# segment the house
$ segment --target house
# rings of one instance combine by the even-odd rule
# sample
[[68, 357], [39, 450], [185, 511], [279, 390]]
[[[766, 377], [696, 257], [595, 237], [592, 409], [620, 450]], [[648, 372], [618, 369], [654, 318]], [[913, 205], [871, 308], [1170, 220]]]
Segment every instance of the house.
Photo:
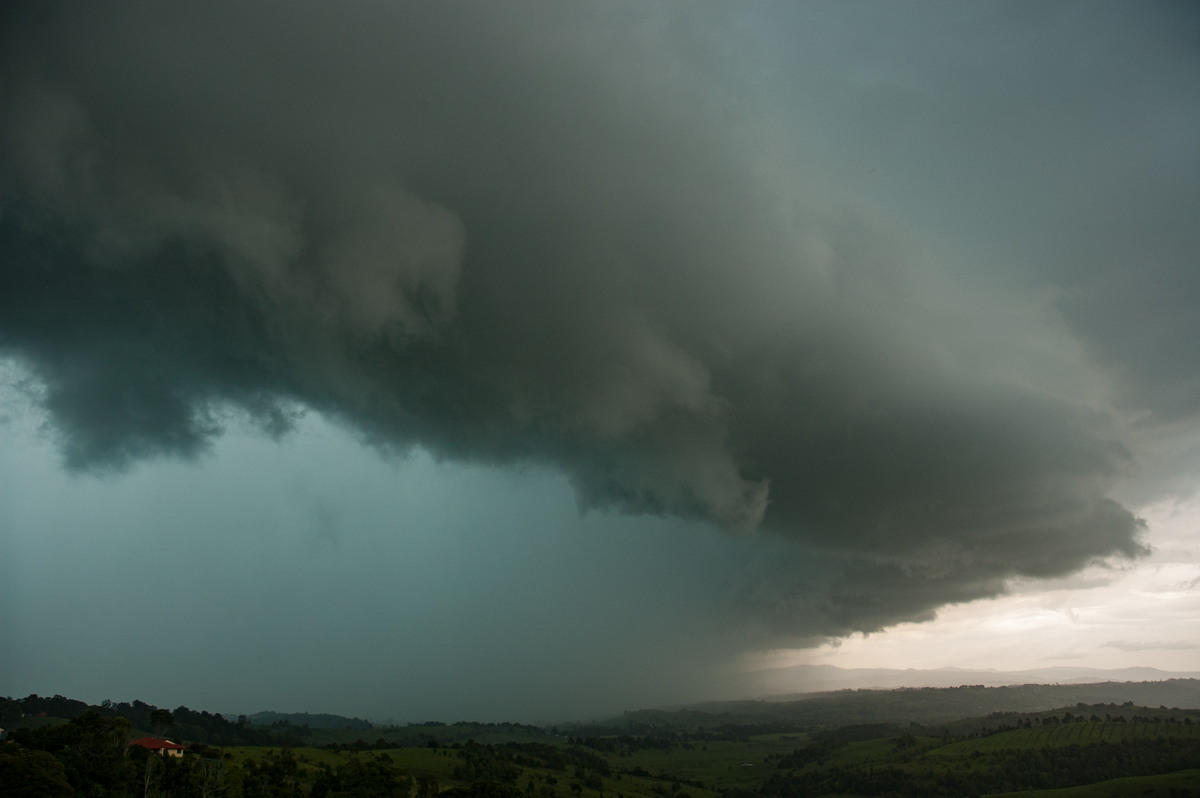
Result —
[[182, 757], [185, 749], [183, 745], [178, 744], [165, 739], [150, 737], [144, 737], [135, 739], [130, 741], [129, 745], [137, 745], [148, 749], [160, 755], [176, 757]]

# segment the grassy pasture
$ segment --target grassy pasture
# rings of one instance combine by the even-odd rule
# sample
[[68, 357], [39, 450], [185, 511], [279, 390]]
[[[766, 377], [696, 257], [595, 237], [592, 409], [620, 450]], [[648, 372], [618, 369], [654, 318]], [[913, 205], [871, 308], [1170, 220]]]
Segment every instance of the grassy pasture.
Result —
[[1173, 773], [1151, 776], [1123, 778], [1087, 785], [1066, 788], [993, 794], [985, 798], [1053, 798], [1173, 798], [1179, 795], [1200, 795], [1200, 770], [1187, 770]]
[[352, 744], [361, 739], [373, 746], [382, 739], [388, 747], [411, 748], [425, 746], [431, 738], [436, 739], [441, 746], [449, 746], [456, 742], [464, 743], [470, 740], [483, 744], [495, 744], [512, 741], [553, 743], [561, 742], [563, 738], [535, 728], [510, 724], [457, 725], [452, 724], [420, 724], [422, 725], [381, 727], [370, 729], [310, 729], [305, 736], [305, 742], [311, 746], [321, 746], [331, 744]]
[[[397, 767], [413, 775], [432, 775], [441, 782], [453, 781], [453, 770], [463, 763], [454, 751], [442, 749], [416, 748], [400, 748], [372, 749], [364, 752], [344, 751], [333, 751], [322, 748], [297, 747], [288, 749], [302, 768], [314, 769], [323, 764], [334, 768], [356, 757], [367, 759], [382, 754], [388, 755]], [[279, 753], [282, 749], [267, 747], [231, 747], [220, 749], [233, 755], [234, 761], [241, 764], [249, 760], [261, 760]]]
[[40, 728], [50, 726], [58, 726], [70, 722], [67, 718], [48, 716], [32, 716], [16, 719], [11, 719], [0, 722], [10, 732], [16, 729], [31, 728]]
[[1065, 747], [1072, 744], [1085, 745], [1092, 743], [1113, 743], [1162, 737], [1180, 737], [1200, 740], [1200, 725], [1130, 722], [1100, 722], [1069, 723], [1011, 730], [982, 737], [954, 742], [931, 751], [930, 756], [955, 758], [968, 757], [975, 751], [986, 753], [999, 750]]
[[891, 763], [896, 761], [898, 757], [895, 738], [879, 738], [871, 740], [850, 743], [830, 757], [830, 763], [845, 767], [859, 767], [886, 762]]
[[[422, 748], [377, 749], [362, 752], [332, 751], [321, 748], [295, 748], [289, 749], [302, 770], [315, 771], [323, 764], [335, 768], [355, 757], [366, 759], [382, 754], [389, 755], [395, 766], [416, 777], [428, 775], [435, 778], [442, 790], [466, 785], [454, 778], [454, 769], [464, 764], [455, 750]], [[543, 768], [518, 767], [520, 774], [516, 782], [522, 789], [531, 784], [540, 789], [548, 789], [557, 798], [592, 798], [619, 793], [628, 798], [660, 798], [664, 785], [661, 779], [639, 777], [619, 772], [621, 765], [614, 762], [613, 775], [604, 779], [604, 790], [598, 791], [584, 787], [580, 793], [572, 792], [572, 784], [581, 783], [572, 770], [559, 771]], [[235, 763], [242, 764], [249, 760], [261, 760], [278, 754], [281, 749], [262, 747], [228, 747], [222, 750], [233, 755]], [[718, 798], [717, 792], [688, 785], [681, 790], [694, 798]], [[629, 761], [616, 757], [607, 757], [612, 760]]]
[[668, 751], [645, 749], [622, 756], [606, 756], [614, 770], [631, 770], [639, 767], [652, 774], [672, 778], [698, 780], [708, 785], [723, 788], [735, 787], [750, 788], [758, 785], [775, 767], [775, 759], [807, 744], [807, 734], [767, 734], [753, 736], [747, 741], [715, 741], [694, 744], [692, 749], [676, 747]]
[[[518, 774], [514, 782], [517, 789], [548, 798], [598, 798], [602, 795], [630, 798], [661, 798], [685, 794], [691, 798], [719, 798], [719, 791], [732, 788], [756, 791], [773, 775], [803, 789], [804, 779], [843, 778], [846, 773], [885, 773], [894, 768], [912, 778], [912, 783], [936, 786], [941, 774], [985, 784], [1004, 768], [1013, 768], [1005, 778], [1023, 778], [1019, 768], [1028, 766], [1023, 753], [1079, 745], [1147, 742], [1167, 737], [1200, 742], [1200, 724], [1136, 722], [1083, 721], [1020, 728], [943, 744], [941, 737], [885, 736], [839, 743], [821, 732], [815, 738], [799, 732], [759, 734], [738, 740], [693, 740], [670, 747], [628, 750], [629, 745], [618, 744], [616, 753], [600, 753], [581, 745], [577, 748], [607, 760], [611, 773], [602, 777], [584, 760], [567, 758], [565, 769], [532, 766], [550, 761], [531, 750], [531, 762], [513, 766]], [[442, 790], [468, 785], [458, 779], [474, 778], [459, 750], [421, 746], [382, 746], [358, 752], [311, 747], [289, 749], [301, 768], [311, 772], [323, 766], [336, 768], [356, 756], [365, 761], [385, 753], [395, 767], [416, 777], [434, 777]], [[1121, 779], [1085, 787], [1029, 793], [1050, 798], [1170, 796], [1170, 790], [1194, 789], [1200, 797], [1200, 783], [1194, 770], [1185, 774]], [[813, 743], [823, 746], [820, 759], [810, 762], [797, 757], [797, 768], [779, 769], [780, 759]], [[511, 730], [472, 728], [472, 739], [481, 744], [513, 741]], [[279, 755], [279, 748], [226, 748], [239, 762]], [[541, 735], [557, 747], [567, 748], [565, 739], [556, 735]], [[369, 740], [387, 739], [387, 730], [371, 730]], [[1190, 760], [1173, 765], [1188, 768]]]

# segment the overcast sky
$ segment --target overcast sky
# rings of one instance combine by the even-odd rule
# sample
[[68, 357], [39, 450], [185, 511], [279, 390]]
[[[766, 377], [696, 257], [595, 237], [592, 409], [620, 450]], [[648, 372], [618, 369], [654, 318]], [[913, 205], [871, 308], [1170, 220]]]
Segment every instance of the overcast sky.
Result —
[[554, 720], [737, 693], [743, 669], [800, 662], [899, 667], [1149, 666], [1200, 671], [1200, 509], [1195, 494], [1200, 458], [1200, 12], [1189, 2], [428, 3], [214, 2], [196, 6], [147, 2], [6, 4], [0, 29], [0, 694], [52, 693], [218, 710], [310, 710], [395, 719]]

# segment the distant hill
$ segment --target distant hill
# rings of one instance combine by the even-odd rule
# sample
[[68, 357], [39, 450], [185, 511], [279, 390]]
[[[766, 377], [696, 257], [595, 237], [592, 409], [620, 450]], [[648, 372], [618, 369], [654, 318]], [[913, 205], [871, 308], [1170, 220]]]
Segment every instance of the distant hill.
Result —
[[[130, 702], [105, 701], [96, 705], [58, 695], [47, 697], [34, 694], [23, 698], [0, 697], [0, 725], [13, 728], [41, 725], [37, 718], [57, 719], [59, 723], [78, 718], [91, 710], [106, 718], [124, 717], [131, 722], [134, 731], [147, 735], [155, 730], [154, 712], [162, 708], [137, 700]], [[181, 706], [171, 710], [172, 724], [161, 731], [169, 738], [215, 745], [281, 745], [299, 743], [299, 736], [290, 728], [265, 728], [253, 726], [242, 719], [233, 722], [220, 715]]]
[[926, 670], [908, 669], [848, 669], [827, 665], [799, 665], [789, 667], [758, 670], [743, 675], [738, 690], [745, 696], [763, 698], [847, 689], [887, 689], [903, 687], [954, 687], [966, 684], [997, 686], [1028, 684], [1056, 684], [1159, 681], [1171, 679], [1200, 679], [1200, 672], [1169, 672], [1147, 667], [1116, 669], [1102, 669], [1085, 667], [1057, 667], [1017, 671], [947, 668]]
[[592, 724], [580, 724], [576, 729], [586, 728], [589, 734], [618, 733], [638, 733], [649, 734], [737, 726], [760, 732], [810, 728], [832, 728], [854, 724], [897, 723], [935, 724], [996, 713], [1017, 712], [1039, 712], [1082, 705], [1120, 707], [1124, 705], [1150, 707], [1200, 708], [1200, 679], [1174, 679], [1165, 681], [1070, 684], [1031, 684], [993, 687], [977, 684], [946, 688], [922, 687], [885, 690], [848, 690], [814, 693], [785, 700], [756, 700], [709, 702], [671, 709], [643, 710], [624, 713], [621, 717]]
[[264, 726], [287, 725], [295, 727], [307, 727], [311, 729], [351, 729], [364, 730], [373, 728], [374, 724], [368, 720], [324, 713], [283, 713], [271, 711], [262, 711], [249, 716], [249, 720], [256, 725]]

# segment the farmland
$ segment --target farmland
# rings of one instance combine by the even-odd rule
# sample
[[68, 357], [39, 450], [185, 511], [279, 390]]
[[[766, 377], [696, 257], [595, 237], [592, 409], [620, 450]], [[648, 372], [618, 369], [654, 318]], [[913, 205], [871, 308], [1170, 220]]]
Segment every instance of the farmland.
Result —
[[[410, 775], [417, 783], [449, 793], [487, 788], [511, 795], [555, 796], [690, 796], [694, 798], [747, 798], [751, 796], [886, 795], [933, 796], [988, 795], [1014, 788], [1027, 792], [1043, 788], [1082, 788], [1099, 781], [1111, 782], [1104, 790], [1139, 790], [1139, 795], [1179, 795], [1188, 777], [1171, 775], [1200, 764], [1200, 718], [1194, 710], [1158, 710], [1135, 719], [1105, 720], [1095, 712], [1036, 713], [1018, 720], [1018, 728], [988, 728], [959, 737], [911, 725], [866, 724], [788, 733], [738, 735], [702, 730], [665, 736], [618, 735], [558, 738], [540, 742], [506, 740], [454, 742], [448, 748], [377, 748], [331, 744], [323, 748], [296, 748], [285, 755], [294, 759], [297, 777], [318, 782], [357, 761], [381, 761]], [[246, 773], [270, 773], [284, 754], [281, 750], [245, 747], [227, 751]]]
[[[996, 695], [1046, 695], [1048, 691], [994, 693], [985, 688], [957, 688], [920, 692], [921, 718], [942, 718], [933, 724], [907, 720], [896, 707], [911, 706], [915, 697], [891, 691], [858, 691], [843, 696], [851, 710], [840, 715], [869, 722], [839, 723], [838, 695], [823, 696], [811, 706], [739, 705], [737, 716], [693, 709], [632, 713], [602, 723], [546, 728], [510, 723], [426, 723], [380, 726], [348, 718], [348, 728], [336, 728], [337, 718], [323, 717], [320, 729], [291, 723], [313, 717], [277, 715], [268, 726], [180, 708], [172, 713], [137, 702], [92, 707], [65, 699], [5, 699], [4, 709], [43, 709], [6, 722], [14, 731], [0, 752], [0, 780], [33, 770], [44, 780], [45, 795], [162, 796], [222, 795], [231, 798], [334, 798], [340, 796], [559, 798], [802, 798], [806, 796], [895, 796], [927, 798], [1021, 794], [1048, 798], [1200, 796], [1200, 709], [1140, 706], [1129, 701], [954, 718], [946, 715], [965, 702], [994, 704]], [[150, 723], [170, 723], [188, 747], [184, 757], [163, 759], [121, 742], [150, 731]], [[788, 720], [788, 713], [807, 715], [807, 725]]]

